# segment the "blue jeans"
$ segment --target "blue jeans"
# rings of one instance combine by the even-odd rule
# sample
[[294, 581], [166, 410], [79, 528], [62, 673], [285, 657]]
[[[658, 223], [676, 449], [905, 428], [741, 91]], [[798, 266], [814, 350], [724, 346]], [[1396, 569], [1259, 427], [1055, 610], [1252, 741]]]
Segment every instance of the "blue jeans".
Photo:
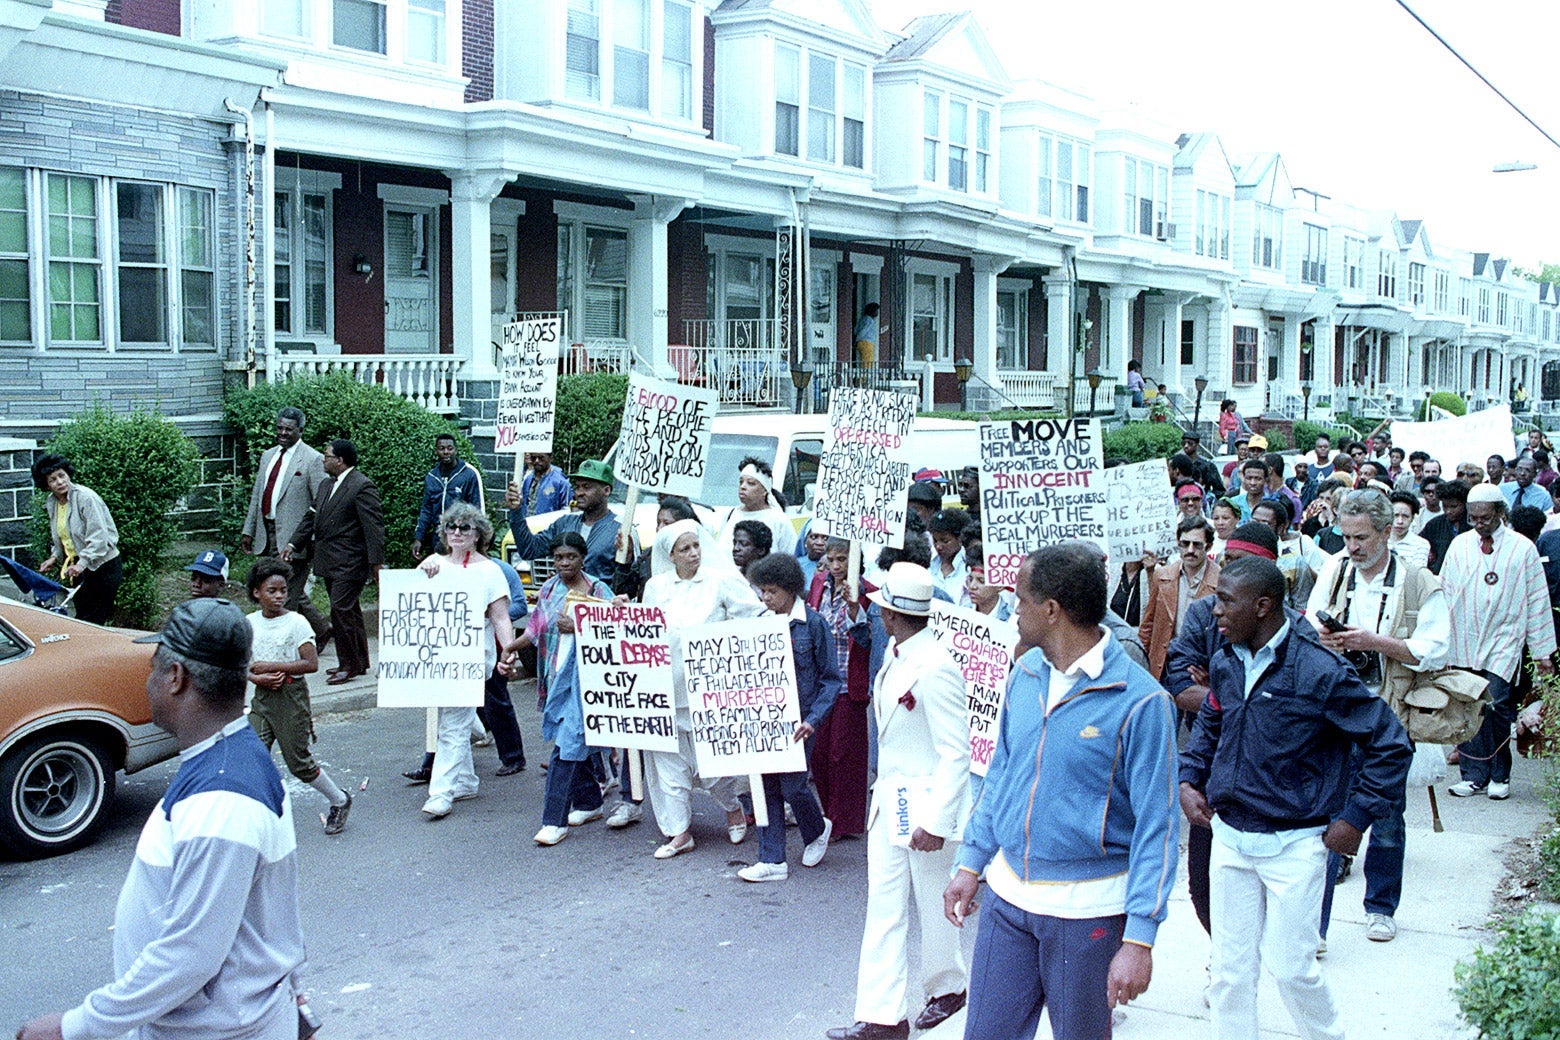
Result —
[[[1374, 821], [1369, 831], [1362, 867], [1366, 889], [1363, 904], [1366, 913], [1394, 916], [1401, 899], [1406, 840], [1406, 826], [1403, 812]], [[1330, 852], [1326, 869], [1326, 880], [1320, 929], [1321, 935], [1325, 938], [1328, 930], [1336, 880], [1342, 865], [1342, 855]]]
[[484, 707], [477, 712], [483, 723], [492, 734], [496, 751], [504, 766], [524, 765], [525, 758], [521, 733], [509, 693], [507, 679], [495, 673], [487, 679], [484, 688]]
[[1509, 783], [1512, 763], [1510, 736], [1515, 719], [1515, 707], [1512, 686], [1508, 679], [1485, 670], [1484, 675], [1488, 679], [1491, 702], [1484, 715], [1480, 729], [1473, 738], [1459, 745], [1461, 778], [1481, 788], [1491, 782]]
[[766, 799], [769, 823], [759, 829], [759, 862], [777, 864], [786, 862], [786, 833], [784, 802], [792, 806], [804, 845], [822, 836], [825, 826], [823, 813], [808, 784], [808, 772], [804, 771], [763, 775], [764, 794]]
[[557, 746], [552, 751], [545, 790], [542, 822], [544, 826], [566, 826], [568, 814], [573, 809], [594, 810], [602, 807], [603, 801], [600, 787], [589, 759], [575, 762], [561, 759]]

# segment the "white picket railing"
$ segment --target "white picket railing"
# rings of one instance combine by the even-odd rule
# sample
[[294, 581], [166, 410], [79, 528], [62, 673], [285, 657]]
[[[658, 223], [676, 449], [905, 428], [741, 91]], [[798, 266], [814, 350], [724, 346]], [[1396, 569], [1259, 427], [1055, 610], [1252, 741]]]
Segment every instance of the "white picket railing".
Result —
[[1064, 384], [1065, 378], [1058, 374], [1042, 371], [1016, 370], [998, 370], [998, 375], [1002, 385], [1002, 394], [1020, 408], [1057, 409], [1058, 389]]
[[1115, 410], [1114, 397], [1115, 387], [1118, 381], [1116, 377], [1103, 377], [1098, 388], [1092, 392], [1093, 408], [1091, 413], [1091, 390], [1087, 378], [1081, 377], [1075, 380], [1073, 390], [1073, 409], [1075, 415], [1096, 414], [1109, 414]]
[[458, 414], [460, 406], [456, 376], [462, 360], [454, 355], [437, 354], [352, 355], [277, 354], [272, 379], [280, 381], [295, 375], [322, 375], [334, 372], [346, 372], [365, 385], [378, 385], [401, 397], [430, 411], [443, 414]]
[[629, 372], [632, 356], [632, 347], [626, 343], [616, 341], [571, 343], [564, 350], [560, 359], [559, 375], [574, 375], [601, 372], [624, 374]]
[[778, 407], [784, 405], [790, 394], [789, 366], [783, 347], [778, 343], [778, 319], [729, 319], [684, 321], [684, 343], [668, 347], [668, 361], [680, 383], [716, 387], [721, 407]]

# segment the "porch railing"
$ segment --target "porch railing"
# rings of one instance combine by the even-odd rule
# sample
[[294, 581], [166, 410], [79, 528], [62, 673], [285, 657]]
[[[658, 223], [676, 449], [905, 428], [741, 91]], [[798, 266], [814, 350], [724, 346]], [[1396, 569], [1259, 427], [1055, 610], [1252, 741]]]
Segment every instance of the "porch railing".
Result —
[[629, 372], [633, 348], [628, 343], [610, 342], [578, 342], [567, 345], [560, 358], [560, 375], [575, 375], [602, 372], [625, 374]]
[[998, 375], [1002, 384], [1002, 393], [1019, 407], [1049, 410], [1058, 408], [1059, 390], [1065, 382], [1065, 378], [1059, 374], [1042, 371], [1014, 370], [999, 370]]
[[1073, 410], [1075, 415], [1100, 415], [1115, 412], [1115, 388], [1118, 381], [1116, 377], [1103, 377], [1097, 389], [1092, 391], [1093, 406], [1091, 412], [1091, 390], [1087, 378], [1075, 378], [1073, 389]]
[[717, 388], [721, 407], [755, 407], [770, 408], [783, 406], [790, 395], [789, 367], [784, 350], [778, 341], [778, 321], [774, 319], [736, 319], [732, 320], [692, 320], [684, 322], [684, 342], [668, 347], [668, 361], [680, 383]]
[[279, 354], [275, 358], [274, 379], [280, 381], [294, 375], [322, 375], [334, 372], [347, 372], [365, 385], [379, 385], [400, 397], [436, 413], [457, 415], [461, 406], [455, 377], [462, 360], [454, 355], [434, 354], [359, 355]]
[[814, 363], [813, 373], [806, 393], [811, 411], [825, 414], [829, 408], [830, 396], [834, 388], [857, 388], [895, 391], [920, 395], [919, 375], [910, 373], [900, 366], [862, 366], [849, 362], [832, 362]]

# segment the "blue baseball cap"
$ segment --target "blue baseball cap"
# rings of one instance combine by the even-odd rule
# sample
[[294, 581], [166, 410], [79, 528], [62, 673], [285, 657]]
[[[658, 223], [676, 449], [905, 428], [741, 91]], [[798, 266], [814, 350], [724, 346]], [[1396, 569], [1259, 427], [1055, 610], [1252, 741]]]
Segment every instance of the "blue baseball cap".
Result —
[[186, 570], [214, 577], [218, 577], [225, 581], [229, 576], [229, 562], [226, 556], [222, 552], [214, 550], [208, 550], [200, 553], [191, 565], [187, 566]]

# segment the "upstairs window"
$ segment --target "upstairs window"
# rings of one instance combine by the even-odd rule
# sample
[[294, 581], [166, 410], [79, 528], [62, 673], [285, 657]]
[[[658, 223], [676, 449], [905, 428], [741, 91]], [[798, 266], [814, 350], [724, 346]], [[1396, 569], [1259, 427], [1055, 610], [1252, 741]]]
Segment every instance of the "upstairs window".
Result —
[[1481, 286], [1478, 291], [1478, 306], [1476, 320], [1478, 324], [1489, 324], [1491, 315], [1491, 294], [1488, 287]]
[[1396, 299], [1396, 280], [1398, 259], [1395, 253], [1385, 250], [1378, 250], [1378, 273], [1377, 296], [1386, 299]]
[[835, 156], [836, 61], [830, 56], [810, 54], [808, 68], [808, 160], [833, 163]]
[[665, 0], [663, 14], [662, 81], [662, 115], [687, 119], [692, 117], [693, 78], [692, 61], [692, 32], [691, 9], [689, 5], [671, 0]]
[[386, 54], [386, 0], [333, 0], [333, 43], [337, 46], [373, 53]]
[[1195, 239], [1195, 252], [1199, 255], [1215, 259], [1229, 260], [1230, 256], [1230, 230], [1232, 201], [1229, 197], [1199, 189], [1196, 196], [1197, 224]]
[[1433, 273], [1433, 286], [1432, 309], [1437, 313], [1445, 313], [1449, 310], [1450, 290], [1450, 277], [1447, 271], [1437, 269]]
[[979, 105], [976, 110], [976, 154], [975, 191], [986, 194], [989, 190], [989, 179], [992, 155], [992, 109]]
[[1282, 212], [1276, 207], [1258, 203], [1255, 207], [1253, 226], [1253, 242], [1252, 263], [1254, 267], [1278, 271], [1282, 265], [1282, 231], [1283, 225]]
[[1508, 321], [1509, 305], [1507, 293], [1503, 291], [1496, 294], [1496, 314], [1495, 323], [1500, 326], [1505, 326]]
[[1422, 263], [1412, 263], [1408, 264], [1408, 302], [1416, 307], [1423, 306], [1425, 295], [1425, 274], [1426, 266]]
[[307, 0], [264, 0], [261, 6], [260, 21], [261, 32], [267, 35], [295, 38], [307, 38], [309, 34]]
[[1305, 284], [1323, 286], [1327, 285], [1327, 229], [1310, 224], [1304, 224], [1305, 250], [1301, 265], [1301, 281]]
[[406, 43], [407, 60], [431, 64], [444, 64], [446, 60], [446, 0], [408, 0]]
[[794, 48], [778, 45], [775, 49], [776, 102], [775, 109], [775, 152], [779, 154], [800, 156], [800, 52]]
[[1364, 265], [1365, 240], [1354, 236], [1346, 235], [1343, 238], [1343, 288], [1363, 290], [1365, 284]]
[[569, 0], [566, 26], [565, 93], [570, 97], [586, 100], [600, 100], [600, 19], [597, 0]]
[[925, 91], [923, 97], [923, 180], [933, 183], [937, 183], [940, 164], [940, 150], [942, 146], [942, 94], [932, 91]]
[[948, 107], [948, 186], [956, 190], [967, 191], [969, 186], [969, 103], [960, 99], [950, 99]]
[[613, 11], [613, 103], [622, 107], [649, 111], [650, 14], [646, 0], [615, 0]]
[[865, 141], [866, 71], [864, 66], [855, 63], [843, 62], [844, 86], [842, 94], [842, 153], [841, 158], [843, 165], [859, 169], [865, 169]]
[[1166, 216], [1168, 205], [1168, 167], [1129, 157], [1124, 157], [1123, 200], [1123, 232], [1149, 237], [1167, 238], [1169, 230]]

